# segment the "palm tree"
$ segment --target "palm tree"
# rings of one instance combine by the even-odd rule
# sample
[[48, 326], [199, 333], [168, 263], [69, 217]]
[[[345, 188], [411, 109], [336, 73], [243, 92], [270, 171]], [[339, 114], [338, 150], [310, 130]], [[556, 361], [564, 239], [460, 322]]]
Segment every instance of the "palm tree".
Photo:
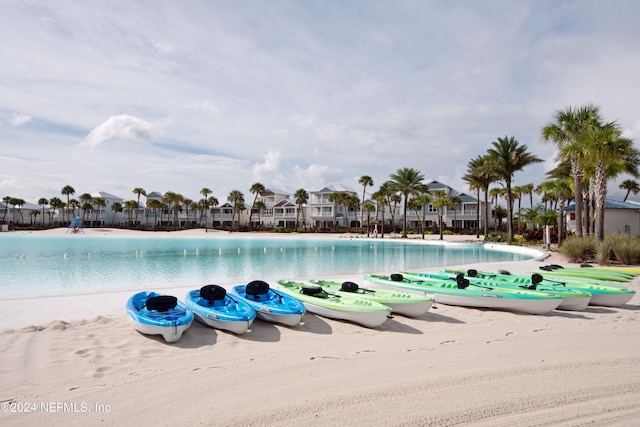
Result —
[[96, 215], [95, 219], [96, 223], [98, 223], [98, 219], [101, 209], [106, 207], [106, 203], [104, 199], [105, 198], [99, 197], [93, 199], [93, 205], [99, 209], [96, 209]]
[[397, 170], [396, 173], [390, 174], [391, 182], [390, 186], [392, 190], [402, 194], [404, 202], [403, 207], [403, 227], [402, 238], [407, 238], [406, 228], [407, 222], [406, 216], [407, 212], [407, 207], [409, 196], [414, 195], [418, 195], [427, 191], [427, 186], [423, 183], [424, 177], [419, 171], [413, 168], [409, 168], [405, 167]]
[[434, 199], [433, 206], [438, 209], [439, 229], [439, 240], [443, 240], [443, 211], [446, 212], [446, 209], [450, 209], [453, 204], [452, 199], [446, 195], [445, 191], [441, 190], [436, 190], [434, 193]]
[[306, 220], [304, 214], [303, 205], [308, 202], [309, 195], [307, 191], [302, 188], [297, 190], [294, 194], [295, 201], [298, 207], [296, 213], [296, 229], [297, 231], [300, 211], [303, 215], [303, 223], [306, 232]]
[[370, 202], [364, 202], [362, 206], [362, 210], [367, 212], [367, 237], [370, 237], [370, 221], [371, 213], [376, 211], [376, 208], [374, 204]]
[[[363, 192], [362, 203], [366, 202], [365, 201], [366, 187], [375, 185], [373, 180], [370, 176], [364, 175], [363, 174], [358, 181], [359, 184], [363, 186]], [[363, 227], [364, 223], [364, 210], [362, 210], [361, 215], [361, 228]]]
[[454, 232], [457, 232], [457, 207], [461, 205], [462, 203], [462, 199], [458, 196], [452, 196], [451, 198], [453, 214], [454, 218], [453, 222]]
[[38, 205], [42, 206], [42, 211], [43, 225], [43, 229], [45, 225], [44, 220], [45, 222], [45, 207], [49, 202], [49, 200], [43, 197], [38, 200]]
[[202, 214], [204, 214], [205, 218], [205, 232], [207, 232], [207, 211], [209, 207], [208, 198], [208, 196], [213, 192], [208, 188], [205, 187], [200, 190], [200, 194], [204, 197], [204, 201], [201, 205], [201, 220], [202, 218]]
[[49, 225], [51, 228], [51, 217], [55, 211], [57, 211], [62, 210], [64, 206], [64, 202], [60, 199], [56, 197], [52, 197], [49, 201], [49, 205], [50, 207], [53, 212], [50, 212], [50, 218]]
[[640, 187], [637, 181], [629, 179], [627, 179], [620, 184], [619, 188], [627, 191], [623, 201], [626, 202], [627, 199], [631, 192], [635, 195], [639, 193], [640, 191]]
[[124, 202], [124, 205], [127, 209], [128, 224], [130, 229], [132, 226], [133, 216], [132, 214], [135, 209], [136, 211], [136, 209], [138, 205], [136, 200], [129, 200]]
[[219, 207], [219, 202], [217, 198], [213, 197], [208, 200], [208, 204], [210, 208], [210, 212], [212, 215], [212, 228], [214, 228], [215, 220], [215, 209], [218, 205]]
[[[425, 222], [426, 212], [425, 212], [427, 204], [431, 203], [432, 199], [429, 195], [425, 193], [411, 198], [408, 205], [410, 209], [415, 210], [417, 216], [420, 223], [421, 234], [423, 240], [425, 237], [425, 230], [426, 226]], [[422, 216], [421, 218], [419, 212], [422, 212]]]
[[237, 190], [232, 190], [227, 197], [227, 201], [231, 203], [233, 208], [232, 215], [231, 229], [233, 230], [233, 226], [235, 217], [235, 213], [238, 212], [238, 226], [237, 230], [239, 231], [240, 227], [240, 211], [244, 206], [245, 201], [244, 196], [241, 191]]
[[328, 197], [328, 201], [334, 203], [333, 214], [334, 217], [333, 224], [334, 229], [337, 225], [337, 214], [338, 206], [345, 203], [347, 197], [347, 193], [338, 191], [330, 193]]
[[2, 222], [6, 222], [6, 217], [8, 212], [8, 208], [9, 202], [10, 201], [12, 197], [10, 196], [4, 196], [2, 199], [3, 203], [5, 204], [5, 208], [3, 216]]
[[381, 238], [384, 238], [384, 232], [385, 220], [384, 216], [385, 212], [385, 206], [388, 202], [388, 197], [383, 193], [382, 188], [373, 194], [373, 197], [377, 205], [376, 214], [376, 222], [377, 220], [377, 216], [380, 211], [381, 214]]
[[533, 206], [533, 195], [534, 189], [535, 187], [533, 183], [529, 183], [522, 186], [521, 186], [523, 193], [524, 194], [528, 194], [529, 196], [530, 204], [530, 208], [534, 207]]
[[[489, 204], [489, 186], [494, 182], [498, 180], [498, 176], [494, 172], [490, 166], [488, 155], [481, 155], [470, 161], [467, 166], [467, 174], [462, 178], [469, 182], [471, 188], [475, 187], [478, 192], [477, 215], [479, 215], [480, 206], [479, 197], [480, 190], [484, 191], [484, 211], [483, 215], [484, 235], [488, 234], [489, 230], [490, 205]], [[479, 228], [479, 220], [478, 222], [478, 230]]]
[[258, 212], [258, 228], [261, 228], [261, 214], [262, 210], [266, 209], [266, 204], [261, 200], [259, 200], [254, 203], [255, 210], [256, 209]]
[[589, 162], [588, 166], [592, 166], [594, 171], [591, 188], [595, 199], [595, 236], [598, 243], [604, 239], [604, 221], [605, 203], [607, 188], [607, 179], [623, 172], [627, 172], [634, 176], [638, 176], [638, 166], [640, 162], [640, 153], [633, 145], [633, 141], [627, 138], [622, 137], [622, 130], [616, 122], [609, 122], [596, 126], [592, 126], [581, 134], [574, 143], [567, 147], [567, 152], [575, 156], [585, 165]]
[[576, 236], [581, 237], [583, 233], [582, 212], [582, 182], [584, 175], [584, 166], [581, 162], [579, 157], [574, 150], [567, 150], [568, 147], [574, 145], [581, 136], [589, 129], [594, 126], [598, 126], [601, 122], [599, 107], [592, 104], [588, 104], [575, 108], [569, 107], [563, 110], [557, 110], [554, 116], [554, 121], [549, 123], [543, 127], [541, 132], [544, 141], [552, 141], [559, 149], [561, 158], [569, 160], [574, 181], [574, 194], [576, 222]]
[[146, 197], [146, 191], [142, 188], [137, 187], [132, 190], [132, 193], [137, 195], [137, 205], [135, 213], [135, 223], [137, 227], [138, 220], [138, 216], [140, 205], [140, 199], [141, 195]]
[[[69, 207], [70, 205], [70, 196], [76, 193], [72, 186], [67, 185], [62, 188], [61, 193], [62, 195], [66, 195], [67, 197], [67, 202], [66, 206]], [[65, 215], [63, 210], [63, 223], [65, 220]]]
[[254, 194], [255, 194], [254, 201], [253, 201], [250, 213], [249, 223], [249, 227], [251, 228], [253, 227], [252, 218], [253, 210], [256, 209], [256, 203], [258, 196], [263, 196], [266, 190], [263, 184], [256, 182], [250, 188], [250, 192]]
[[116, 222], [115, 221], [115, 217], [117, 213], [121, 213], [123, 211], [123, 207], [121, 203], [117, 202], [114, 202], [111, 206], [111, 211], [113, 212], [112, 223]]
[[82, 221], [84, 224], [87, 212], [88, 211], [92, 210], [93, 207], [91, 203], [92, 202], [92, 198], [91, 194], [87, 193], [84, 193], [78, 197], [82, 201], [81, 205], [82, 213]]
[[493, 169], [505, 184], [506, 189], [508, 242], [513, 243], [513, 207], [512, 180], [515, 172], [520, 171], [525, 167], [535, 163], [544, 162], [540, 158], [528, 152], [528, 147], [519, 143], [514, 137], [505, 136], [504, 138], [498, 138], [497, 141], [492, 142], [493, 147], [487, 151], [490, 158], [490, 163]]
[[348, 194], [345, 198], [344, 202], [346, 209], [345, 213], [347, 225], [347, 231], [350, 232], [350, 225], [348, 215], [349, 210], [352, 209], [354, 212], [354, 218], [357, 223], [357, 210], [360, 205], [360, 201], [355, 194]]

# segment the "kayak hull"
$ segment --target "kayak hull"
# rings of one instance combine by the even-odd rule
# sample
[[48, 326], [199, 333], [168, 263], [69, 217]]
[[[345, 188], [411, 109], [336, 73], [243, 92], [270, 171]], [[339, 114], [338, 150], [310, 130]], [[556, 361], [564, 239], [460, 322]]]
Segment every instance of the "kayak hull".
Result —
[[176, 306], [161, 312], [150, 310], [146, 308], [146, 302], [151, 298], [162, 296], [162, 294], [144, 291], [132, 295], [128, 300], [126, 307], [129, 322], [135, 330], [146, 335], [161, 335], [166, 342], [171, 343], [177, 342], [185, 331], [190, 327], [194, 319], [194, 314], [186, 306], [183, 302], [178, 301]]
[[342, 291], [342, 283], [333, 281], [314, 279], [306, 281], [312, 285], [316, 285], [335, 293], [341, 295], [355, 296], [377, 302], [390, 308], [393, 313], [409, 317], [418, 317], [423, 315], [433, 306], [434, 298], [419, 295], [412, 293], [393, 290], [367, 289], [359, 288], [353, 292]]
[[319, 297], [308, 295], [301, 293], [302, 288], [306, 287], [305, 283], [286, 280], [278, 280], [273, 283], [273, 288], [300, 300], [304, 305], [307, 311], [324, 317], [352, 322], [368, 328], [375, 328], [383, 324], [389, 317], [391, 312], [390, 308], [376, 302], [350, 296], [335, 296], [329, 295], [325, 297]]
[[211, 304], [204, 299], [200, 297], [200, 290], [196, 289], [190, 291], [186, 294], [185, 301], [186, 306], [193, 311], [196, 320], [209, 327], [230, 332], [239, 335], [248, 332], [256, 316], [256, 312], [247, 303], [237, 299], [232, 299], [227, 295], [221, 300]]
[[246, 289], [246, 285], [237, 285], [232, 288], [230, 293], [240, 298], [254, 309], [257, 318], [264, 321], [281, 324], [287, 326], [293, 327], [302, 323], [302, 319], [306, 311], [306, 309], [303, 303], [289, 295], [276, 292], [270, 288], [266, 294], [255, 296], [247, 296]]
[[391, 280], [390, 276], [367, 275], [363, 278], [376, 286], [381, 286], [393, 289], [401, 289], [426, 294], [432, 294], [436, 303], [459, 306], [496, 309], [519, 312], [530, 314], [545, 314], [557, 308], [562, 301], [561, 297], [548, 295], [540, 292], [522, 291], [507, 289], [487, 289], [473, 285], [461, 290], [454, 281], [448, 280], [440, 280], [429, 278], [406, 277], [401, 281]]

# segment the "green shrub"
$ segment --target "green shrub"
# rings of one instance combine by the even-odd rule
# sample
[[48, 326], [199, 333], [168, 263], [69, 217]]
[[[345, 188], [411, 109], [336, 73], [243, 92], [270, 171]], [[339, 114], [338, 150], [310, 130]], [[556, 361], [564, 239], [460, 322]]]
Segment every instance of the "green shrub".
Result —
[[577, 263], [592, 260], [596, 252], [596, 246], [594, 236], [577, 237], [573, 235], [567, 238], [562, 244], [559, 249], [560, 253], [568, 258], [569, 262]]
[[640, 238], [624, 234], [613, 234], [611, 235], [607, 235], [602, 243], [608, 244], [613, 255], [619, 263], [627, 265], [634, 265], [640, 263]]
[[604, 240], [598, 244], [597, 249], [596, 260], [599, 265], [608, 265], [611, 259], [612, 255], [612, 248], [613, 246], [611, 241], [605, 236]]
[[507, 242], [508, 240], [508, 233], [502, 232], [489, 232], [485, 237], [485, 241], [492, 242]]

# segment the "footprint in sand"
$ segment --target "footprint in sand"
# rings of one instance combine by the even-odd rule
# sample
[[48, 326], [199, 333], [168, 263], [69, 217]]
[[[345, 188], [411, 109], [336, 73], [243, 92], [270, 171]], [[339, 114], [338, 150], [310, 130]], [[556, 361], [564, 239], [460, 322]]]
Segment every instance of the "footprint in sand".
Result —
[[104, 366], [98, 368], [93, 375], [94, 378], [100, 378], [104, 377], [106, 373], [110, 370], [111, 370], [111, 367], [108, 367]]

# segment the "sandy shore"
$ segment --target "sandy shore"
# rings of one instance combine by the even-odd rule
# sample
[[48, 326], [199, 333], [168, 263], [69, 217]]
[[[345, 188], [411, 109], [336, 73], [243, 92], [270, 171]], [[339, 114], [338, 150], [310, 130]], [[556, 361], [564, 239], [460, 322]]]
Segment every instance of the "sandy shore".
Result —
[[[637, 425], [640, 420], [640, 329], [639, 325], [640, 299], [637, 295], [623, 307], [591, 307], [581, 312], [555, 312], [539, 316], [439, 305], [418, 319], [396, 316], [375, 330], [306, 313], [304, 326], [291, 328], [255, 321], [251, 333], [237, 336], [194, 324], [176, 344], [168, 345], [159, 338], [140, 335], [128, 323], [123, 307], [128, 294], [107, 294], [0, 302], [0, 410], [0, 425], [92, 425], [171, 424], [190, 425], [438, 425]], [[508, 265], [513, 272], [529, 271], [542, 261], [525, 261]], [[558, 254], [552, 253], [543, 263], [567, 264]], [[225, 238], [229, 233], [213, 232], [206, 237]], [[123, 232], [90, 230], [105, 235], [119, 235]], [[635, 279], [629, 286], [640, 291], [640, 279]], [[202, 237], [202, 230], [180, 234]], [[184, 295], [186, 290], [176, 288], [174, 295]], [[495, 265], [475, 266], [496, 270]]]

